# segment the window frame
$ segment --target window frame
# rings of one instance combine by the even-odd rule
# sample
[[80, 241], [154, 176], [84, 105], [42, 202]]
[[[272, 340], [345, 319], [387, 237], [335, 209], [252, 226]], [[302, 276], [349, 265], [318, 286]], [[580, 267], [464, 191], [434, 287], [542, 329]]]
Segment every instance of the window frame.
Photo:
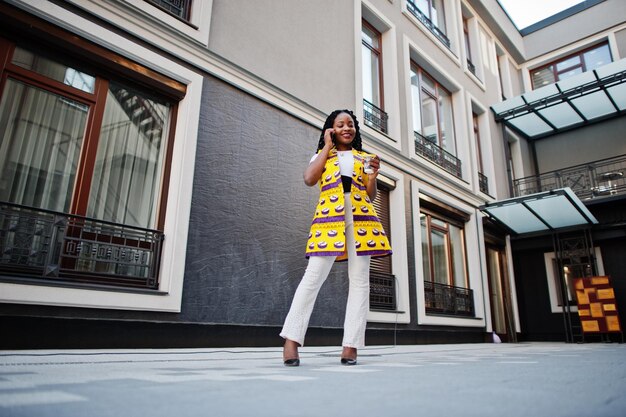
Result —
[[[471, 289], [469, 285], [467, 261], [467, 244], [465, 234], [465, 227], [464, 223], [453, 219], [432, 208], [423, 207], [427, 205], [422, 200], [419, 216], [426, 215], [426, 231], [429, 260], [429, 266], [430, 277], [424, 276], [424, 279], [433, 283], [437, 283], [435, 276], [434, 257], [432, 242], [432, 234], [433, 230], [445, 234], [445, 243], [447, 275], [447, 282], [441, 283], [450, 286]], [[463, 278], [463, 286], [459, 285], [456, 280], [456, 272], [453, 262], [453, 251], [450, 225], [454, 226], [460, 229], [461, 233], [462, 252]], [[433, 225], [432, 219], [436, 219], [445, 224], [445, 226], [437, 225]]]
[[[410, 68], [410, 72], [417, 74], [418, 86], [419, 95], [417, 104], [412, 94], [413, 106], [419, 106], [420, 110], [420, 129], [419, 133], [424, 137], [426, 137], [422, 132], [424, 131], [423, 120], [422, 113], [423, 115], [422, 106], [423, 94], [426, 94], [435, 100], [437, 110], [436, 114], [437, 118], [437, 140], [436, 145], [443, 150], [449, 153], [458, 159], [458, 152], [453, 101], [452, 97], [452, 93], [448, 90], [432, 76], [415, 62], [411, 60]], [[443, 142], [442, 127], [444, 115], [442, 113], [442, 104], [446, 103], [441, 99], [440, 90], [443, 90], [449, 98], [449, 102], [451, 117], [451, 121], [452, 139], [454, 143], [454, 154], [445, 148]], [[426, 87], [424, 87], [422, 81], [424, 75], [434, 83], [434, 91], [432, 92]], [[413, 127], [414, 131], [416, 131], [414, 125]]]
[[380, 103], [371, 102], [376, 106], [384, 111], [384, 92], [383, 69], [382, 63], [383, 61], [382, 38], [382, 34], [372, 25], [368, 23], [365, 19], [362, 19], [362, 26], [361, 33], [363, 33], [363, 28], [365, 27], [369, 30], [376, 35], [378, 42], [379, 46], [377, 49], [375, 46], [368, 43], [364, 40], [362, 35], [362, 46], [365, 46], [369, 51], [375, 55], [377, 59], [378, 75], [378, 92]]
[[[482, 301], [486, 295], [483, 279], [485, 275], [483, 253], [484, 239], [479, 220], [483, 217], [476, 208], [468, 203], [451, 195], [440, 188], [436, 188], [424, 182], [414, 179], [410, 181], [412, 211], [410, 217], [415, 225], [413, 229], [413, 270], [417, 315], [417, 325], [459, 326], [484, 329], [487, 324], [487, 315], [486, 306]], [[426, 307], [426, 299], [428, 291], [427, 284], [431, 285], [424, 276], [421, 229], [419, 225], [419, 214], [423, 208], [430, 209], [449, 219], [462, 222], [465, 241], [465, 267], [467, 271], [467, 288], [473, 296], [473, 316], [440, 314], [429, 312]]]
[[[604, 41], [559, 58], [537, 67], [529, 69], [531, 85], [533, 90], [541, 87], [544, 85], [536, 86], [535, 83], [535, 79], [533, 75], [535, 73], [547, 69], [552, 66], [551, 71], [553, 78], [552, 84], [562, 80], [558, 76], [572, 70], [580, 67], [583, 73], [588, 71], [584, 56], [588, 52], [602, 48], [606, 48], [612, 61], [613, 63], [613, 57], [608, 40]], [[579, 57], [580, 63], [576, 65], [572, 65], [562, 70], [557, 70], [557, 65], [573, 58], [574, 57]]]
[[[1, 38], [0, 47], [0, 55], [5, 58], [5, 63], [0, 69], [1, 73], [0, 86], [0, 98], [4, 93], [5, 87], [8, 79], [12, 79], [33, 87], [78, 101], [89, 107], [86, 124], [77, 165], [70, 205], [66, 213], [81, 216], [86, 216], [88, 207], [103, 118], [106, 108], [106, 101], [110, 82], [121, 80], [122, 86], [131, 84], [118, 75], [104, 73], [108, 78], [102, 77], [103, 72], [94, 69], [88, 58], [82, 61], [66, 56], [63, 52], [55, 51], [58, 55], [44, 52], [38, 47], [28, 42], [14, 42]], [[95, 77], [94, 93], [85, 92], [36, 72], [22, 67], [13, 63], [12, 58], [18, 46], [36, 55], [48, 58], [54, 61], [72, 68], [88, 71]], [[158, 195], [155, 196], [156, 212], [155, 223], [141, 227], [163, 231], [165, 216], [165, 209], [169, 188], [169, 174], [171, 170], [175, 125], [175, 117], [172, 121], [172, 115], [177, 113], [177, 102], [168, 98], [171, 105], [169, 129], [164, 137], [163, 162]], [[143, 91], [148, 95], [154, 95], [166, 98], [165, 94], [153, 94]], [[136, 90], [145, 90], [140, 87], [132, 86]]]
[[[170, 184], [163, 233], [168, 238], [163, 241], [159, 266], [159, 286], [157, 291], [141, 291], [95, 287], [91, 288], [75, 286], [6, 281], [0, 281], [0, 301], [6, 303], [145, 311], [177, 313], [181, 312], [186, 251], [189, 229], [195, 155], [198, 142], [200, 105], [202, 101], [204, 75], [172, 59], [168, 59], [161, 54], [118, 33], [106, 30], [94, 32], [93, 22], [79, 15], [72, 14], [72, 19], [68, 21], [66, 9], [54, 4], [46, 5], [45, 12], [52, 20], [44, 20], [34, 15], [4, 3], [0, 3], [0, 35], [12, 41], [29, 39], [46, 48], [53, 48], [86, 61], [96, 63], [99, 69], [106, 72], [116, 72], [129, 82], [149, 89], [157, 86], [166, 91], [167, 95], [178, 102], [178, 108], [175, 114], [176, 122], [171, 123], [176, 139], [173, 147], [171, 172], [166, 178]], [[69, 28], [60, 28], [51, 21], [67, 21]], [[44, 13], [39, 4], [33, 6], [33, 10]], [[115, 45], [115, 51], [107, 49], [106, 45]], [[141, 57], [141, 62], [133, 61], [130, 57]], [[144, 0], [127, 0], [134, 3]], [[77, 34], [89, 34], [85, 38]], [[0, 67], [7, 63], [3, 60]]]

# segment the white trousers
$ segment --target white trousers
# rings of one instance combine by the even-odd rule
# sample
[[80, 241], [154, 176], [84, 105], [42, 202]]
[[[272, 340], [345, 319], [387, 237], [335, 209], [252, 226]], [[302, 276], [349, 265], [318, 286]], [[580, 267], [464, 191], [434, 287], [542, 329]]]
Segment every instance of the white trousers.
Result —
[[[342, 346], [346, 347], [361, 348], [365, 345], [365, 333], [369, 303], [369, 274], [370, 256], [357, 256], [354, 238], [354, 228], [350, 198], [350, 193], [345, 193], [345, 199], [346, 227], [345, 231], [348, 256], [349, 291], [344, 322], [344, 334]], [[336, 257], [332, 256], [311, 256], [303, 277], [296, 291], [282, 330], [279, 336], [297, 342], [300, 346], [304, 346], [304, 340], [311, 314], [319, 291], [329, 274]]]

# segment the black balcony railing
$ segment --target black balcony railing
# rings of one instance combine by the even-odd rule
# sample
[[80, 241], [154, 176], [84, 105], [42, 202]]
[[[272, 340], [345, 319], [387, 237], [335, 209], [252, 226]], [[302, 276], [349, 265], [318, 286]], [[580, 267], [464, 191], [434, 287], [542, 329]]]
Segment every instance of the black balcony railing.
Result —
[[189, 21], [190, 17], [190, 13], [191, 5], [192, 0], [145, 0], [156, 5], [169, 13], [186, 21]]
[[514, 191], [516, 196], [522, 196], [550, 190], [568, 187], [582, 200], [626, 194], [626, 154], [615, 157], [591, 162], [545, 173], [537, 176], [530, 176], [514, 180]]
[[467, 64], [468, 68], [472, 74], [477, 75], [476, 72], [476, 68], [475, 66], [470, 59], [467, 59]]
[[479, 189], [482, 193], [487, 194], [489, 194], [488, 181], [488, 177], [483, 174], [480, 172], [478, 172], [479, 185]]
[[5, 279], [20, 277], [40, 280], [44, 282], [59, 282], [85, 284], [94, 284], [129, 288], [158, 289], [158, 274], [163, 236], [161, 232], [56, 212], [6, 203], [0, 203], [0, 273]]
[[415, 153], [424, 157], [440, 166], [448, 172], [459, 178], [462, 178], [461, 161], [453, 155], [446, 151], [430, 140], [418, 133], [414, 131], [415, 143]]
[[370, 308], [377, 310], [388, 310], [392, 311], [396, 310], [396, 303], [395, 276], [378, 272], [370, 272]]
[[429, 281], [424, 281], [425, 295], [425, 301], [426, 313], [442, 314], [446, 315], [474, 317], [475, 313], [473, 295], [473, 291], [470, 289], [446, 285]]
[[388, 133], [388, 115], [381, 109], [376, 106], [370, 102], [364, 99], [363, 101], [364, 105], [364, 116], [365, 124], [384, 133]]
[[407, 8], [411, 14], [412, 14], [422, 23], [429, 29], [432, 34], [448, 48], [450, 48], [451, 44], [445, 33], [440, 30], [430, 19], [428, 16], [426, 16], [412, 0], [407, 0]]

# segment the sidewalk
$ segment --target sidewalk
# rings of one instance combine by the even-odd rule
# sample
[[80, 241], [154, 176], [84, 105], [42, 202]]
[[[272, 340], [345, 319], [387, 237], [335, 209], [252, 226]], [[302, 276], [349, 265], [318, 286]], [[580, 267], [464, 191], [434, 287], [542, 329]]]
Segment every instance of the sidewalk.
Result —
[[340, 347], [306, 347], [301, 349], [301, 367], [289, 368], [282, 366], [281, 350], [276, 348], [188, 349], [74, 351], [0, 351], [0, 416], [111, 417], [141, 416], [158, 417], [212, 416], [219, 417], [242, 416], [367, 416], [378, 417], [401, 416], [515, 416], [626, 417], [626, 344], [607, 344], [524, 343], [520, 344], [479, 344], [392, 346], [373, 346], [359, 351], [359, 366], [349, 367], [339, 365]]

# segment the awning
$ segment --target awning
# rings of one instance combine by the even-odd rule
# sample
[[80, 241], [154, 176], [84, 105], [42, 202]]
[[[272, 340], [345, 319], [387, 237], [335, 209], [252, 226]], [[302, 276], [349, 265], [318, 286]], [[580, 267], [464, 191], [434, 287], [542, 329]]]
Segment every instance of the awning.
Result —
[[552, 232], [562, 229], [589, 226], [599, 222], [569, 187], [489, 203], [479, 209], [515, 235], [547, 231]]
[[626, 114], [626, 58], [601, 67], [534, 90], [491, 106], [496, 121], [502, 122], [509, 128], [527, 139], [538, 139], [568, 130]]

